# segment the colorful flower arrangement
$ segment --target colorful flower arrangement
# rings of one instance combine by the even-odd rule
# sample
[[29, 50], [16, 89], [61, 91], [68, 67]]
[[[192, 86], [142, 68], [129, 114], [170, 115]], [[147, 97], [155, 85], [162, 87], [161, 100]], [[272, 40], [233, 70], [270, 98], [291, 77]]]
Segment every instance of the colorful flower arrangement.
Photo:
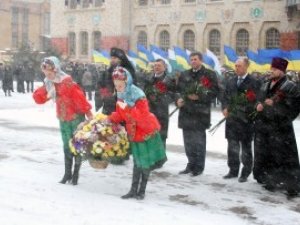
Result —
[[113, 164], [122, 164], [128, 156], [129, 142], [127, 138], [127, 134], [125, 129], [122, 125], [113, 123], [107, 120], [107, 116], [101, 113], [97, 113], [93, 120], [85, 122], [79, 125], [72, 139], [70, 139], [69, 144], [71, 152], [75, 155], [81, 155], [83, 159], [90, 160], [90, 159], [97, 160], [103, 160], [109, 162]]

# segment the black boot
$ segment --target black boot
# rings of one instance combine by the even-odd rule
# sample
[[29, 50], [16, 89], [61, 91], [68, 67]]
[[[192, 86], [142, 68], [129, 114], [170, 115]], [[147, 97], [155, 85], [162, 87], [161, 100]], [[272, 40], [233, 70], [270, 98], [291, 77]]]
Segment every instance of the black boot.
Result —
[[144, 169], [146, 170], [142, 170], [142, 179], [140, 187], [138, 193], [136, 197], [139, 200], [143, 200], [145, 196], [145, 192], [148, 180], [150, 174], [150, 170], [148, 170]]
[[139, 169], [135, 166], [134, 165], [133, 172], [132, 183], [130, 191], [125, 195], [121, 196], [122, 199], [135, 198], [137, 195], [137, 191], [141, 175], [141, 173], [140, 169]]
[[78, 184], [79, 172], [81, 166], [81, 162], [82, 162], [81, 156], [77, 155], [79, 156], [75, 156], [75, 162], [73, 174], [72, 179], [72, 183], [73, 185], [77, 185]]
[[66, 182], [70, 182], [72, 178], [72, 170], [73, 156], [68, 156], [70, 155], [66, 156], [65, 154], [65, 173], [62, 179], [59, 183], [65, 184]]

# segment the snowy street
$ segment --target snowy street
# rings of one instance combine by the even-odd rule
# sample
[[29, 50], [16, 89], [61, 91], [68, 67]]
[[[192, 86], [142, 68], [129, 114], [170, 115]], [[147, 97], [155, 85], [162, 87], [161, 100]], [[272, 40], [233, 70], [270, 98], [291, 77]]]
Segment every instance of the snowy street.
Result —
[[[101, 224], [144, 225], [152, 224], [173, 225], [210, 225], [214, 224], [231, 225], [251, 224], [272, 225], [298, 225], [300, 220], [300, 197], [289, 201], [284, 194], [267, 192], [254, 181], [251, 174], [246, 183], [239, 183], [237, 179], [225, 180], [221, 177], [228, 172], [226, 151], [227, 143], [224, 137], [224, 123], [212, 137], [207, 131], [207, 155], [205, 172], [200, 176], [178, 175], [179, 170], [183, 170], [187, 162], [183, 147], [182, 133], [177, 127], [177, 113], [173, 115], [170, 122], [168, 143], [167, 150], [168, 160], [164, 167], [155, 171], [151, 175], [144, 200], [123, 200], [119, 197], [128, 192], [131, 183], [132, 165], [132, 158], [122, 166], [109, 165], [105, 170], [95, 170], [86, 162], [82, 165], [78, 186], [58, 184], [64, 173], [62, 143], [58, 127], [58, 121], [55, 116], [55, 106], [52, 101], [44, 105], [36, 105], [30, 94], [13, 93], [13, 97], [5, 97], [1, 89], [0, 101], [0, 225], [97, 225]], [[222, 117], [220, 110], [214, 109], [212, 115], [212, 125], [216, 124]], [[300, 118], [294, 124], [299, 151], [300, 145]]]

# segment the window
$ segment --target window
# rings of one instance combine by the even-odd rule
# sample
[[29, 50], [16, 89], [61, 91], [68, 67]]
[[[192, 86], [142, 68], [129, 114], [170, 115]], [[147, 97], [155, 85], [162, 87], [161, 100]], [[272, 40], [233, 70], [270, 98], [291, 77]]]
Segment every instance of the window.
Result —
[[102, 4], [104, 3], [104, 0], [95, 0], [95, 7], [99, 7], [103, 5]]
[[18, 29], [19, 13], [19, 9], [15, 7], [13, 7], [12, 10], [12, 17], [11, 21], [12, 25], [12, 47], [14, 48], [18, 48], [18, 40], [19, 42], [18, 37], [19, 39], [18, 35], [18, 31], [19, 27]]
[[137, 40], [138, 44], [140, 44], [146, 47], [147, 47], [147, 35], [145, 31], [141, 31], [138, 33], [138, 37]]
[[100, 31], [94, 31], [93, 34], [93, 49], [98, 50], [102, 49], [101, 48], [101, 35]]
[[90, 3], [90, 0], [82, 0], [82, 7], [84, 8], [88, 8]]
[[68, 35], [68, 39], [69, 55], [74, 56], [76, 55], [76, 34], [74, 32], [70, 32]]
[[140, 5], [138, 6], [144, 6], [148, 4], [148, 0], [139, 0], [138, 4]]
[[184, 0], [185, 3], [192, 3], [196, 2], [196, 0]]
[[80, 44], [81, 42], [80, 46], [81, 52], [80, 50], [81, 55], [88, 55], [88, 33], [86, 32], [81, 32], [80, 39]]
[[170, 36], [168, 31], [165, 30], [161, 32], [159, 36], [159, 44], [160, 48], [167, 52], [168, 52], [168, 50], [170, 47]]
[[249, 46], [249, 35], [248, 31], [244, 29], [239, 29], [236, 35], [236, 51], [239, 56], [245, 56]]
[[161, 4], [170, 4], [171, 2], [171, 0], [161, 0]]
[[72, 9], [76, 9], [77, 5], [77, 0], [69, 0], [71, 10]]
[[278, 30], [274, 28], [271, 28], [267, 30], [266, 35], [266, 47], [267, 49], [278, 48], [280, 47], [280, 35]]
[[183, 38], [184, 42], [183, 46], [186, 50], [187, 49], [191, 51], [194, 51], [195, 49], [195, 35], [193, 31], [191, 30], [186, 30], [184, 33]]
[[214, 54], [219, 56], [220, 55], [221, 43], [221, 35], [219, 31], [215, 29], [214, 29], [209, 32], [209, 50], [213, 52]]
[[23, 9], [22, 24], [22, 43], [23, 45], [27, 45], [29, 44], [28, 41], [28, 28], [29, 30], [28, 21], [29, 9], [25, 8]]

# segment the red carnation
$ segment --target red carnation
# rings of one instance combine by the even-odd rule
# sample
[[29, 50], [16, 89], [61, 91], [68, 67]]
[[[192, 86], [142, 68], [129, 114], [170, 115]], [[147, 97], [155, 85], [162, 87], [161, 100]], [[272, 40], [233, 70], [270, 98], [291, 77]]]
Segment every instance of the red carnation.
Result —
[[246, 93], [246, 97], [249, 102], [254, 102], [256, 99], [256, 95], [254, 91], [252, 90], [247, 90]]
[[272, 98], [274, 102], [278, 102], [284, 99], [285, 97], [285, 93], [281, 90], [277, 90], [274, 97]]
[[167, 88], [165, 84], [162, 82], [160, 81], [156, 83], [155, 86], [157, 90], [159, 90], [160, 93], [166, 93], [167, 92]]
[[111, 97], [112, 95], [112, 94], [109, 90], [108, 88], [100, 88], [100, 91], [99, 89], [101, 97], [105, 98], [106, 97]]
[[201, 81], [202, 86], [208, 89], [212, 86], [212, 84], [210, 80], [205, 76], [200, 78], [200, 83]]

